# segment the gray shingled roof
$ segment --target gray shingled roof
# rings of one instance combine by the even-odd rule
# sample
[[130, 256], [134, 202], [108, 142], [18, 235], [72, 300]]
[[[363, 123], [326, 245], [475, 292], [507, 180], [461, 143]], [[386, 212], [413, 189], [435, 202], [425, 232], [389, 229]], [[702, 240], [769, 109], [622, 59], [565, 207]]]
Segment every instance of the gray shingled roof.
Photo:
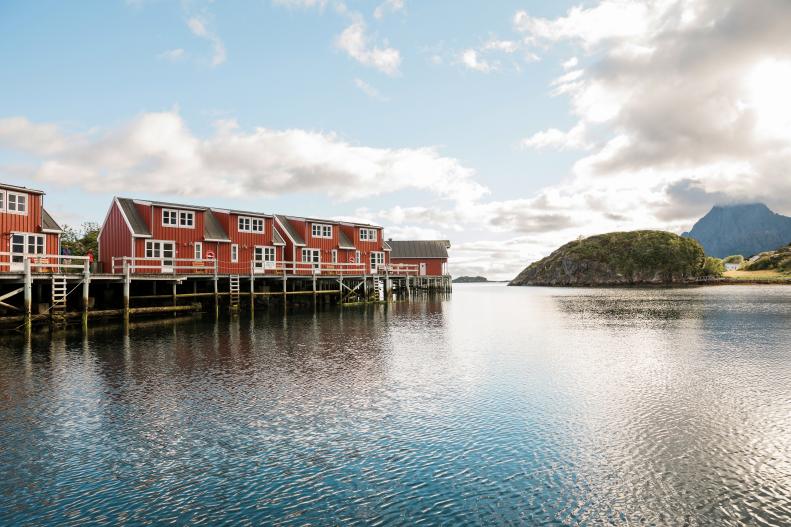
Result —
[[47, 209], [42, 209], [42, 230], [49, 231], [62, 231], [61, 227], [57, 223], [52, 217], [46, 210]]
[[339, 234], [339, 248], [344, 249], [354, 249], [356, 248], [353, 243], [348, 237], [344, 231], [340, 229]]
[[151, 236], [151, 233], [146, 223], [140, 214], [132, 199], [124, 198], [116, 198], [119, 204], [123, 213], [128, 221], [132, 229], [132, 234], [138, 236]]
[[219, 221], [209, 209], [204, 212], [204, 239], [212, 241], [231, 242], [230, 238], [223, 228]]
[[285, 241], [281, 235], [278, 230], [273, 227], [273, 244], [276, 245], [286, 245]]
[[392, 247], [390, 245], [387, 241], [383, 241], [383, 250], [388, 251], [392, 251]]
[[450, 246], [450, 242], [446, 240], [406, 241], [397, 241], [389, 240], [388, 242], [392, 249], [390, 258], [448, 258], [448, 254], [447, 250]]
[[289, 237], [294, 241], [296, 245], [305, 245], [305, 242], [303, 238], [300, 234], [290, 222], [286, 216], [280, 215], [276, 215], [277, 219], [286, 231]]

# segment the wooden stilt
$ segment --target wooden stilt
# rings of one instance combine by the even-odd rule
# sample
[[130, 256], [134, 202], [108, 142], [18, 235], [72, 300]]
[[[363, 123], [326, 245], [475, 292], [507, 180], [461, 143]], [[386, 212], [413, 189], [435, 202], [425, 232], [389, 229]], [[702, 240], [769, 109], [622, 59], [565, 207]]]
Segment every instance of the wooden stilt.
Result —
[[32, 280], [31, 263], [29, 258], [25, 257], [24, 260], [24, 302], [25, 324], [26, 329], [32, 326]]
[[88, 317], [90, 298], [89, 294], [90, 284], [90, 271], [89, 262], [85, 260], [83, 274], [82, 301], [82, 322], [83, 330], [87, 332], [88, 322]]

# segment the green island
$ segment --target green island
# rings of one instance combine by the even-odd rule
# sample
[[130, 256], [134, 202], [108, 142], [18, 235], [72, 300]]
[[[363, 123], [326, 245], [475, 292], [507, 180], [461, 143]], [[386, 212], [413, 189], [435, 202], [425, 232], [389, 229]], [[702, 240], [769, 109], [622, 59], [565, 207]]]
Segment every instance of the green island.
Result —
[[[695, 240], [664, 231], [643, 230], [628, 232], [614, 232], [583, 238], [567, 243], [544, 258], [531, 264], [508, 284], [516, 286], [526, 285], [545, 286], [614, 286], [647, 285], [667, 286], [695, 283], [791, 283], [791, 247], [763, 254], [749, 262], [745, 262], [743, 258], [735, 256], [724, 259], [707, 257], [702, 246]], [[726, 271], [726, 264], [740, 264], [739, 270]]]
[[488, 278], [481, 276], [461, 276], [453, 279], [453, 283], [483, 283], [488, 282]]

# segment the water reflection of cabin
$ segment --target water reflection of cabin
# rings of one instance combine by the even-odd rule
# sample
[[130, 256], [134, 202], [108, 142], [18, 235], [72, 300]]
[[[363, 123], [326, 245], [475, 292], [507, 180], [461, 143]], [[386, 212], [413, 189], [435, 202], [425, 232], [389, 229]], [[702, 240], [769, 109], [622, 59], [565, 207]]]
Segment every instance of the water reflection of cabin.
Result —
[[107, 214], [99, 236], [99, 258], [105, 272], [158, 273], [190, 274], [197, 273], [242, 274], [373, 274], [389, 263], [389, 247], [384, 239], [382, 228], [374, 225], [270, 214], [115, 197]]
[[[44, 191], [37, 190], [0, 183], [0, 272], [5, 271], [19, 272], [23, 270], [25, 258], [31, 259], [36, 265], [54, 264], [60, 252], [60, 237], [62, 230], [52, 217], [43, 207]], [[48, 263], [50, 255], [54, 260]]]

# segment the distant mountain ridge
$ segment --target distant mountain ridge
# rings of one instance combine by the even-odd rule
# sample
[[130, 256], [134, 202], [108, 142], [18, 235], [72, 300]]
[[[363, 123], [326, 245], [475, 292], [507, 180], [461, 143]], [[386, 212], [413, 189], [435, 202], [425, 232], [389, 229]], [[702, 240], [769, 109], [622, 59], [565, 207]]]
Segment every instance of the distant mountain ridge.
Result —
[[791, 243], [791, 218], [771, 211], [766, 205], [759, 203], [735, 205], [715, 206], [702, 218], [696, 222], [691, 231], [682, 234], [682, 236], [694, 239], [701, 243], [707, 255], [721, 258], [738, 253], [747, 257], [763, 252], [777, 249]]

